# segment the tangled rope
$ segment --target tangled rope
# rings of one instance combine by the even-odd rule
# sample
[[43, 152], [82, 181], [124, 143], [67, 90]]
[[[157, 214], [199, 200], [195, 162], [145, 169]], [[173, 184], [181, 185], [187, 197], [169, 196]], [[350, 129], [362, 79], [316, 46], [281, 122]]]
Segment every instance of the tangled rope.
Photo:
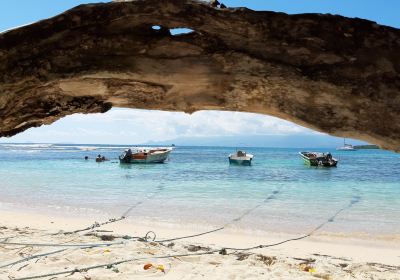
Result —
[[72, 274], [82, 272], [87, 272], [87, 271], [99, 268], [104, 268], [102, 267], [108, 268], [117, 265], [129, 262], [136, 261], [154, 259], [162, 259], [173, 258], [186, 257], [203, 255], [207, 255], [214, 254], [221, 251], [215, 250], [213, 251], [203, 252], [188, 254], [180, 254], [170, 255], [156, 256], [136, 258], [132, 258], [110, 263], [103, 264], [84, 267], [80, 268], [76, 268], [72, 270], [63, 271], [46, 274], [25, 277], [19, 278], [14, 278], [14, 280], [27, 280], [43, 278], [47, 277], [51, 277], [68, 274]]
[[[115, 245], [127, 244], [124, 242], [118, 242], [116, 243], [111, 243], [89, 244], [85, 244], [83, 247], [79, 244], [52, 244], [30, 243], [31, 244], [25, 243], [0, 243], [5, 245], [24, 246], [47, 247], [56, 247], [60, 246], [65, 247], [71, 247], [75, 249], [88, 249], [98, 247], [107, 247]], [[45, 253], [38, 254], [23, 258], [23, 259], [2, 265], [0, 265], [0, 268], [3, 268], [24, 262], [34, 259], [59, 253], [67, 250], [66, 248], [62, 249]], [[148, 231], [144, 237], [137, 237], [125, 236], [122, 238], [131, 240], [132, 239], [139, 241], [145, 242], [154, 241], [157, 235], [152, 231]]]

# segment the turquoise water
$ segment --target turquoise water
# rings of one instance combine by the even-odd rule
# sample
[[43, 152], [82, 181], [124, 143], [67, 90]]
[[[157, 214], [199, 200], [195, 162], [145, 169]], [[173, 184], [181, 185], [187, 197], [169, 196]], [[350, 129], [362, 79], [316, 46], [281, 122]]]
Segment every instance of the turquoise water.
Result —
[[[251, 212], [232, 224], [232, 228], [294, 233], [304, 232], [328, 220], [334, 214], [342, 209], [339, 215], [322, 229], [326, 232], [347, 233], [362, 233], [374, 235], [400, 235], [400, 155], [386, 151], [376, 150], [362, 150], [354, 152], [341, 152], [332, 150], [333, 155], [340, 160], [337, 168], [318, 168], [305, 166], [298, 155], [299, 149], [247, 148], [246, 151], [255, 155], [253, 167], [229, 166], [227, 155], [234, 149], [221, 147], [176, 147], [167, 163], [151, 165], [120, 165], [116, 159], [124, 147], [119, 146], [71, 145], [19, 145], [1, 144], [0, 149], [0, 209], [13, 210], [17, 209], [84, 217], [110, 217], [119, 216], [133, 206], [129, 216], [130, 221], [143, 220], [176, 224], [189, 223], [209, 226], [219, 226], [233, 220], [254, 208]], [[101, 154], [112, 160], [102, 163], [94, 163], [94, 156]], [[87, 162], [83, 158], [87, 155], [91, 158]]]

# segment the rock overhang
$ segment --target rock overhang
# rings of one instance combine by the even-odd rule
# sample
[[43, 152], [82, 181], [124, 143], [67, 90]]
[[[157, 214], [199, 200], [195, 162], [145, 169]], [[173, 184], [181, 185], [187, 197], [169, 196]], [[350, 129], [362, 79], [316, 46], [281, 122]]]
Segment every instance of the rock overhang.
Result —
[[[113, 106], [133, 108], [193, 112], [199, 110], [225, 110], [251, 112], [276, 116], [332, 135], [358, 138], [395, 151], [400, 151], [400, 31], [365, 20], [318, 14], [289, 15], [281, 13], [253, 11], [245, 8], [217, 9], [197, 1], [169, 0], [165, 1], [139, 0], [128, 2], [81, 5], [55, 17], [0, 34], [0, 136], [11, 136], [28, 128], [51, 123], [64, 116], [75, 113], [105, 112]], [[175, 35], [169, 31], [175, 28], [191, 29], [191, 33]]]

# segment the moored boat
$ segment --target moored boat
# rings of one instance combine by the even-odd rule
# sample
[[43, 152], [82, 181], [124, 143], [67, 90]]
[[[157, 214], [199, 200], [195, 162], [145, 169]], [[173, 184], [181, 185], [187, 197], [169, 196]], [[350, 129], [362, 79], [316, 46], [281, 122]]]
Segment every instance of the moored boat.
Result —
[[344, 143], [342, 147], [339, 147], [335, 150], [342, 151], [357, 151], [357, 150], [353, 145], [349, 144], [346, 143], [346, 139], [344, 137]]
[[163, 163], [167, 160], [169, 155], [172, 150], [172, 148], [153, 148], [145, 147], [143, 148], [139, 148], [129, 149], [127, 150], [119, 157], [120, 163], [129, 163], [133, 164], [138, 163]]
[[236, 153], [232, 154], [229, 155], [229, 162], [230, 164], [243, 165], [250, 166], [252, 162], [252, 160], [254, 156], [251, 154], [249, 154], [244, 151], [242, 151], [238, 150]]
[[299, 153], [303, 160], [305, 164], [312, 166], [331, 167], [336, 167], [338, 162], [338, 160], [332, 157], [333, 156], [329, 153], [308, 152], [301, 152]]

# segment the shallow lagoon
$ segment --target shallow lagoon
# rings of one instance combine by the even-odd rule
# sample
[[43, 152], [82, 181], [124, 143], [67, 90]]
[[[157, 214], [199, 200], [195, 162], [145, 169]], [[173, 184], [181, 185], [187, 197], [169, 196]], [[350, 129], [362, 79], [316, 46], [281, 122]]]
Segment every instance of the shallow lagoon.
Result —
[[[400, 233], [400, 155], [383, 150], [363, 150], [352, 152], [331, 151], [340, 161], [337, 168], [318, 168], [305, 166], [298, 155], [299, 149], [247, 148], [246, 151], [255, 155], [253, 167], [229, 166], [227, 155], [235, 149], [226, 147], [176, 147], [167, 163], [151, 165], [119, 165], [117, 158], [124, 146], [84, 145], [17, 145], [1, 144], [0, 149], [0, 180], [0, 208], [25, 211], [34, 211], [62, 215], [102, 218], [122, 216], [129, 207], [134, 206], [128, 217], [131, 222], [145, 221], [149, 223], [190, 224], [207, 227], [220, 226], [240, 216], [248, 210], [256, 207], [252, 212], [234, 223], [230, 228], [240, 230], [258, 230], [291, 233], [300, 233], [310, 230], [327, 220], [338, 211], [345, 208], [336, 218], [325, 226], [323, 231], [330, 233], [389, 236]], [[95, 164], [94, 159], [97, 154], [105, 155], [110, 161]], [[86, 155], [91, 158], [87, 161], [83, 160]]]

